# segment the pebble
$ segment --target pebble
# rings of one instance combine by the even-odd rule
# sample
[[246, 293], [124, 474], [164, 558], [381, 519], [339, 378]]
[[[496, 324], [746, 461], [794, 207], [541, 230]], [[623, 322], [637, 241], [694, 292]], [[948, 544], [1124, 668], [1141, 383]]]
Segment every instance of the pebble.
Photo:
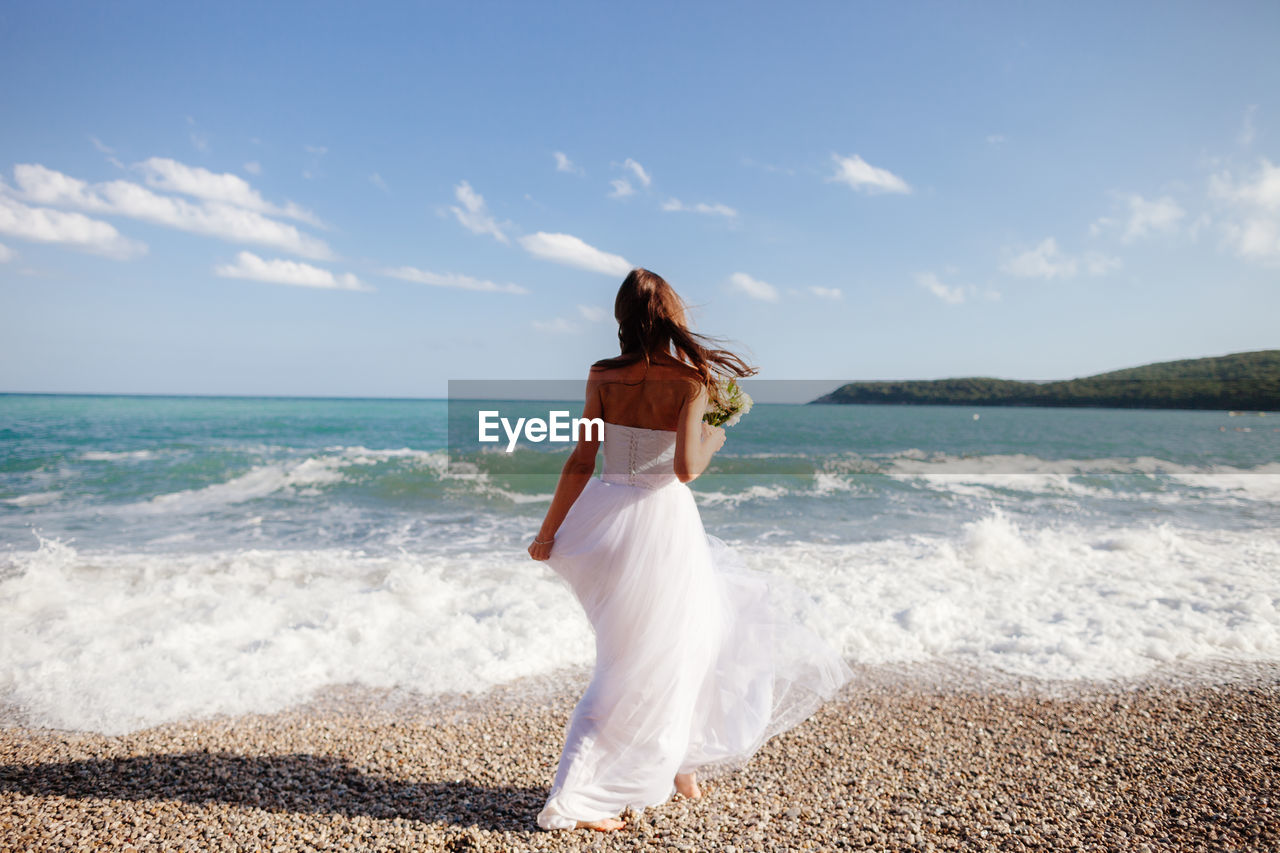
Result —
[[861, 668], [851, 685], [806, 723], [766, 744], [746, 767], [704, 779], [704, 797], [626, 815], [629, 827], [617, 833], [542, 832], [533, 823], [555, 769], [567, 717], [585, 682], [580, 672], [560, 683], [516, 684], [470, 698], [429, 699], [395, 691], [337, 690], [314, 702], [280, 713], [192, 720], [116, 736], [0, 724], [0, 851], [104, 849], [141, 851], [270, 850], [614, 851], [635, 849], [752, 851], [863, 848], [897, 850], [1103, 849], [1132, 850], [1274, 850], [1280, 847], [1280, 701], [1280, 665], [1264, 664], [1226, 684], [1156, 681], [1040, 690], [1033, 684], [941, 682], [929, 673]]

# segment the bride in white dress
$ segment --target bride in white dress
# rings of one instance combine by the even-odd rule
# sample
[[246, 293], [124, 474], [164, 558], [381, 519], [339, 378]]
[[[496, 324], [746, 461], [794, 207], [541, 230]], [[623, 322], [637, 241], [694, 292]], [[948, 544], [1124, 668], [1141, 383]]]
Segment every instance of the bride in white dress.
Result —
[[803, 721], [851, 675], [839, 655], [801, 623], [804, 599], [786, 580], [747, 570], [731, 549], [705, 532], [688, 483], [702, 473], [725, 441], [725, 431], [702, 422], [717, 378], [755, 373], [739, 358], [686, 328], [683, 304], [666, 280], [641, 268], [627, 275], [614, 302], [622, 354], [591, 367], [582, 417], [605, 420], [603, 477], [591, 479], [600, 442], [582, 439], [566, 462], [546, 518], [528, 552], [534, 560], [545, 560], [573, 588], [596, 634], [596, 661], [590, 685], [574, 710], [549, 798], [537, 821], [543, 829], [619, 829], [621, 811], [662, 804], [676, 791], [691, 799], [700, 795], [695, 772], [742, 765], [770, 737]]

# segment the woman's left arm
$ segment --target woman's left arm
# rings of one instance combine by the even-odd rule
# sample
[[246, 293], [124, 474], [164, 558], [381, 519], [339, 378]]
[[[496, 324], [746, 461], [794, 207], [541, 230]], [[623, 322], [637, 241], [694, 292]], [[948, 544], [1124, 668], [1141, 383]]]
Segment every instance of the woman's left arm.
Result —
[[[564, 465], [551, 503], [535, 541], [528, 547], [528, 552], [533, 560], [547, 560], [551, 553], [556, 533], [568, 512], [583, 490], [594, 472], [595, 460], [600, 444], [596, 431], [585, 427], [577, 444]], [[603, 410], [599, 392], [599, 381], [594, 369], [588, 377], [582, 418], [587, 419], [602, 418]]]

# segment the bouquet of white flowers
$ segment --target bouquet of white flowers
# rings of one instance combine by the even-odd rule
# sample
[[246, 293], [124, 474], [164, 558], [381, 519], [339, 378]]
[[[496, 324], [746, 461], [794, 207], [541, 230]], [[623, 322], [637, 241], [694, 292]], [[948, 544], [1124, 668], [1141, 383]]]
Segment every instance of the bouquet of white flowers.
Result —
[[735, 425], [753, 406], [753, 399], [737, 385], [734, 378], [718, 382], [718, 401], [708, 408], [703, 420], [712, 426], [722, 426], [727, 427]]

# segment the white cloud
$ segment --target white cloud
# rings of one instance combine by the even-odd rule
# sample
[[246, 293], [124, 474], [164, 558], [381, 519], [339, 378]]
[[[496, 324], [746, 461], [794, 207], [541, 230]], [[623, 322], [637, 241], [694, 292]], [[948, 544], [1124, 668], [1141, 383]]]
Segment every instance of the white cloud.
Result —
[[1280, 169], [1265, 158], [1261, 158], [1256, 172], [1237, 181], [1228, 171], [1214, 176], [1210, 179], [1209, 195], [1225, 207], [1225, 216], [1219, 223], [1226, 244], [1241, 258], [1269, 263], [1280, 263]]
[[1275, 166], [1266, 158], [1261, 158], [1258, 171], [1251, 177], [1245, 178], [1237, 182], [1228, 171], [1211, 177], [1209, 191], [1211, 196], [1218, 199], [1234, 202], [1272, 212], [1280, 212], [1280, 167]]
[[[613, 179], [610, 183], [611, 189], [607, 197], [614, 198], [624, 198], [634, 195], [636, 191], [631, 179], [627, 177]], [[648, 188], [651, 183], [651, 177], [641, 165], [633, 159], [629, 158], [622, 165], [643, 187]]]
[[[1002, 297], [1000, 292], [990, 288], [981, 291], [975, 285], [951, 285], [946, 283], [936, 274], [932, 272], [923, 272], [916, 275], [917, 284], [931, 293], [939, 299], [948, 304], [960, 304], [973, 299], [983, 299], [987, 301], [1000, 301]], [[947, 267], [947, 272], [954, 272], [954, 267]]]
[[1240, 257], [1280, 264], [1280, 223], [1274, 218], [1255, 217], [1246, 219], [1240, 222], [1224, 223], [1223, 228], [1226, 241]]
[[602, 323], [607, 322], [613, 319], [611, 314], [603, 308], [596, 306], [579, 305], [578, 310], [580, 314], [587, 322], [596, 323]]
[[222, 202], [270, 216], [281, 216], [319, 225], [318, 220], [310, 212], [291, 202], [282, 207], [269, 203], [244, 179], [232, 173], [215, 173], [200, 167], [194, 167], [166, 158], [153, 157], [133, 167], [142, 173], [147, 184], [155, 189], [182, 194], [216, 202]]
[[550, 321], [542, 321], [536, 320], [532, 321], [533, 327], [539, 331], [551, 334], [573, 334], [579, 332], [579, 327], [571, 321], [561, 317], [557, 317]]
[[[580, 325], [571, 319], [563, 317], [557, 317], [548, 321], [536, 320], [532, 321], [533, 327], [539, 331], [550, 334], [575, 334], [581, 331]], [[582, 319], [589, 323], [601, 323], [613, 319], [604, 309], [595, 306], [577, 305], [578, 312]]]
[[918, 273], [916, 279], [919, 285], [928, 290], [941, 300], [949, 304], [959, 304], [964, 302], [966, 298], [966, 289], [962, 287], [949, 285], [942, 282], [937, 275], [931, 272]]
[[0, 244], [0, 263], [6, 263], [12, 260], [16, 257], [16, 253], [11, 249], [3, 244]]
[[355, 275], [348, 273], [336, 277], [331, 271], [300, 262], [281, 259], [264, 259], [245, 250], [237, 254], [236, 263], [220, 265], [213, 271], [220, 277], [255, 280], [264, 282], [321, 289], [364, 291], [374, 289], [362, 283]]
[[202, 152], [207, 152], [209, 149], [208, 135], [195, 129], [196, 122], [192, 116], [186, 116], [187, 123], [190, 129], [189, 134], [191, 143], [196, 150]]
[[583, 174], [583, 170], [574, 164], [570, 158], [561, 151], [556, 151], [552, 153], [556, 163], [557, 171], [576, 174]]
[[830, 288], [819, 286], [811, 286], [809, 289], [812, 294], [820, 298], [835, 300], [841, 299], [843, 294], [840, 288]]
[[512, 283], [501, 284], [456, 273], [437, 273], [408, 266], [383, 270], [383, 274], [400, 279], [438, 287], [446, 287], [479, 292], [502, 292], [516, 294], [524, 294], [529, 292], [523, 287]]
[[1050, 236], [1032, 249], [1023, 252], [1006, 261], [1000, 268], [1005, 272], [1018, 277], [1051, 279], [1056, 278], [1070, 278], [1076, 274], [1078, 267], [1077, 261], [1064, 255], [1059, 249], [1055, 239]]
[[158, 194], [138, 184], [121, 180], [92, 185], [37, 164], [19, 164], [14, 167], [15, 179], [25, 199], [42, 204], [78, 208], [91, 212], [125, 216], [184, 231], [216, 237], [228, 241], [266, 245], [311, 258], [329, 258], [332, 253], [324, 242], [301, 232], [296, 227], [229, 203], [209, 200], [196, 205], [182, 199]]
[[1120, 258], [1109, 256], [1095, 252], [1086, 252], [1080, 260], [1087, 275], [1094, 276], [1102, 276], [1121, 269], [1123, 264]]
[[0, 193], [0, 232], [23, 240], [64, 245], [118, 259], [124, 259], [147, 252], [145, 244], [124, 237], [109, 223], [87, 217], [80, 213], [60, 211], [41, 207], [30, 207]]
[[1202, 232], [1210, 227], [1214, 224], [1214, 218], [1209, 212], [1202, 212], [1187, 228], [1187, 233], [1192, 240], [1197, 240]]
[[638, 162], [631, 158], [627, 158], [622, 165], [624, 169], [629, 169], [646, 189], [651, 185], [651, 177], [642, 166]]
[[375, 186], [385, 192], [389, 192], [389, 188], [385, 181], [379, 173], [375, 172], [369, 176], [369, 181]]
[[1123, 240], [1128, 242], [1158, 231], [1171, 231], [1176, 229], [1178, 223], [1185, 215], [1185, 211], [1170, 197], [1166, 196], [1153, 200], [1147, 200], [1136, 194], [1130, 194], [1126, 198], [1129, 209], [1129, 215], [1124, 228]]
[[834, 154], [832, 156], [837, 165], [836, 173], [828, 177], [827, 181], [845, 183], [853, 189], [873, 194], [884, 193], [897, 193], [906, 194], [911, 192], [911, 188], [903, 179], [884, 169], [872, 166], [856, 154], [849, 157], [844, 157]]
[[1252, 145], [1256, 138], [1256, 129], [1254, 120], [1258, 109], [1258, 104], [1253, 104], [1246, 107], [1243, 118], [1241, 129], [1237, 138], [1240, 145], [1247, 148]]
[[262, 174], [262, 167], [259, 161], [249, 161], [243, 164], [243, 169], [247, 172], [256, 176]]
[[520, 238], [520, 243], [525, 250], [535, 257], [607, 275], [625, 276], [634, 266], [620, 256], [604, 252], [569, 234], [538, 232]]
[[736, 272], [729, 277], [730, 288], [753, 299], [770, 302], [778, 302], [779, 296], [777, 288], [766, 282], [754, 278], [744, 273]]
[[757, 168], [767, 172], [794, 175], [795, 171], [790, 168], [782, 167], [767, 163], [761, 162], [749, 157], [743, 157], [740, 161], [741, 165], [752, 168]]
[[116, 167], [123, 169], [124, 165], [115, 155], [116, 152], [110, 147], [101, 142], [97, 137], [92, 135], [88, 138], [97, 150], [106, 156], [107, 161]]
[[1076, 276], [1082, 268], [1089, 275], [1096, 276], [1103, 275], [1120, 268], [1121, 263], [1119, 259], [1091, 251], [1077, 258], [1062, 252], [1053, 236], [1042, 241], [1033, 248], [1019, 253], [1004, 262], [1001, 266], [1002, 271], [1014, 276], [1025, 278], [1040, 278], [1048, 280], [1058, 278], [1067, 279]]
[[488, 234], [505, 244], [509, 243], [509, 239], [490, 213], [482, 196], [473, 189], [467, 181], [462, 180], [455, 189], [455, 196], [462, 206], [454, 206], [450, 208], [460, 223], [466, 228], [476, 234]]
[[986, 141], [988, 144], [997, 145], [1004, 144], [1008, 139], [1002, 134], [991, 134], [986, 137]]
[[698, 203], [693, 205], [686, 205], [676, 198], [671, 198], [662, 204], [662, 210], [672, 212], [686, 211], [709, 215], [717, 215], [729, 218], [737, 217], [737, 210], [723, 204]]
[[1121, 240], [1126, 243], [1160, 232], [1170, 233], [1176, 231], [1180, 222], [1186, 215], [1185, 211], [1170, 195], [1151, 200], [1145, 199], [1140, 194], [1130, 193], [1117, 195], [1126, 209], [1121, 217], [1101, 217], [1090, 224], [1090, 234], [1096, 237], [1107, 231], [1119, 231]]

